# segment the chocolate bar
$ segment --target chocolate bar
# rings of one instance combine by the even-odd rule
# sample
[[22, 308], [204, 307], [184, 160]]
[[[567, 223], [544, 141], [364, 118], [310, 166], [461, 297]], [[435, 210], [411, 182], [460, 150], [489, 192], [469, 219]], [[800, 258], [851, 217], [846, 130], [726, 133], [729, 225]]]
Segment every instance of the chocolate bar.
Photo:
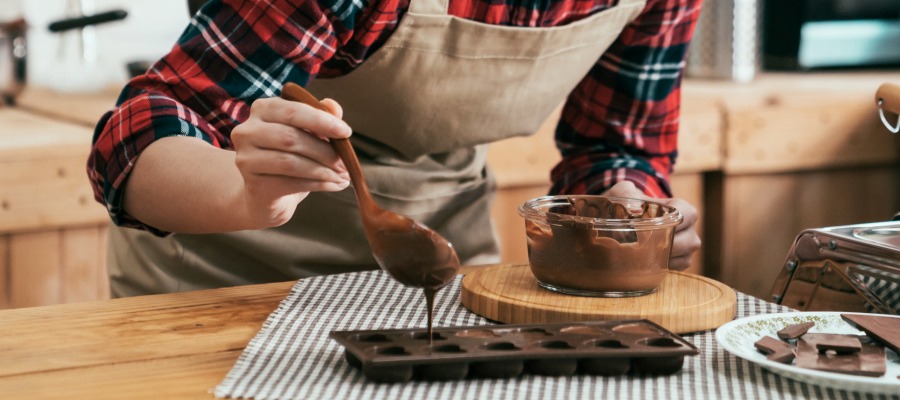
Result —
[[808, 330], [816, 324], [813, 322], [805, 322], [803, 323], [793, 324], [785, 327], [777, 332], [778, 337], [783, 340], [787, 340], [796, 339], [808, 332]]
[[762, 353], [767, 355], [768, 360], [789, 364], [795, 357], [794, 349], [789, 344], [770, 336], [765, 336], [753, 344]]
[[867, 314], [841, 314], [842, 319], [859, 330], [865, 331], [867, 335], [895, 352], [900, 353], [900, 318]]
[[831, 335], [827, 338], [824, 338], [816, 343], [816, 349], [820, 352], [826, 352], [830, 350], [838, 354], [849, 354], [859, 352], [861, 349], [861, 343], [858, 336], [854, 335]]
[[857, 337], [861, 344], [861, 351], [849, 354], [838, 354], [834, 352], [819, 352], [818, 343], [830, 343], [835, 341], [835, 336], [843, 336], [845, 335], [818, 333], [807, 333], [797, 340], [797, 357], [796, 366], [803, 368], [855, 375], [876, 377], [883, 376], [886, 371], [886, 360], [884, 348], [867, 337]]

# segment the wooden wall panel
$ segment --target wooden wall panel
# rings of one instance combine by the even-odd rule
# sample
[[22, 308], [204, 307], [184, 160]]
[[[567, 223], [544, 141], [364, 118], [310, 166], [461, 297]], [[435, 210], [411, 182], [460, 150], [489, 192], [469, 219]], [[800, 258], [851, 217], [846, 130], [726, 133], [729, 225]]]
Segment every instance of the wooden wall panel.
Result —
[[97, 271], [101, 269], [99, 253], [100, 231], [95, 227], [83, 227], [63, 230], [61, 234], [61, 274], [62, 278], [61, 287], [61, 300], [65, 303], [98, 300], [98, 286]]
[[886, 166], [810, 172], [757, 175], [725, 176], [723, 180], [723, 208], [721, 226], [721, 257], [718, 261], [718, 279], [740, 291], [768, 300], [771, 287], [797, 235], [805, 229], [889, 220], [900, 208], [900, 167]]
[[58, 230], [17, 234], [11, 237], [9, 249], [10, 259], [10, 308], [27, 307], [52, 304], [57, 304], [61, 303], [62, 274], [60, 249], [61, 245], [61, 235]]
[[109, 228], [107, 224], [102, 224], [97, 227], [99, 240], [97, 249], [98, 255], [98, 261], [95, 273], [97, 281], [97, 299], [106, 299], [110, 298], [110, 290], [107, 265], [108, 232]]
[[62, 229], [14, 233], [0, 236], [0, 309], [100, 300], [110, 298], [106, 262], [107, 237], [108, 225], [68, 227]]
[[50, 228], [78, 225], [94, 224], [106, 221], [109, 217], [104, 207], [96, 202], [85, 171], [86, 154], [74, 157], [4, 161], [0, 157], [0, 231], [8, 232], [42, 230]]
[[501, 252], [502, 263], [528, 263], [527, 248], [525, 235], [524, 220], [518, 214], [517, 208], [527, 200], [547, 194], [548, 186], [524, 186], [526, 187], [507, 188], [499, 190], [492, 210], [492, 214], [499, 236]]
[[9, 253], [8, 249], [9, 243], [9, 236], [0, 234], [0, 309], [9, 308], [9, 302], [10, 287], [9, 283]]

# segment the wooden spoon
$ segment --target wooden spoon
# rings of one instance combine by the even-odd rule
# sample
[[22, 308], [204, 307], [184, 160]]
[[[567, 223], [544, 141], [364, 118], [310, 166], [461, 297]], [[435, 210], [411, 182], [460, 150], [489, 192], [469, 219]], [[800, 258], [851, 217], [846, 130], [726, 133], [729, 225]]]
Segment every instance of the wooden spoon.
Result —
[[[460, 263], [452, 244], [432, 229], [405, 216], [385, 210], [377, 206], [371, 197], [358, 160], [349, 139], [330, 139], [330, 143], [347, 167], [359, 206], [360, 213], [366, 236], [378, 265], [397, 281], [407, 286], [424, 288], [430, 304], [435, 292], [453, 280], [459, 268]], [[281, 97], [287, 100], [300, 102], [324, 111], [329, 112], [315, 97], [299, 85], [287, 82], [282, 91]]]

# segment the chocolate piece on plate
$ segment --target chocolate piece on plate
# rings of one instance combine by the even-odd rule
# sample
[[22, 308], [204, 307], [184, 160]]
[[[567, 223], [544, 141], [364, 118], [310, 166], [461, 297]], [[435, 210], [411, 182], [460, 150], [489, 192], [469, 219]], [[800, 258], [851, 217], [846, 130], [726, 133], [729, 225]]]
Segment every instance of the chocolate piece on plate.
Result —
[[816, 349], [820, 352], [825, 352], [831, 350], [835, 351], [838, 354], [849, 354], [859, 352], [862, 346], [858, 336], [854, 335], [832, 335], [827, 338], [816, 343]]
[[886, 316], [867, 314], [841, 314], [842, 319], [859, 330], [865, 331], [867, 335], [895, 352], [900, 353], [900, 318]]
[[766, 354], [768, 360], [789, 364], [795, 357], [794, 349], [789, 344], [770, 336], [764, 336], [753, 344], [757, 349], [764, 354]]
[[[799, 367], [823, 371], [874, 377], [883, 376], [886, 371], [886, 360], [884, 348], [866, 337], [861, 337], [854, 335], [845, 335], [818, 333], [807, 333], [797, 340], [797, 360], [795, 364]], [[855, 336], [861, 343], [861, 351], [850, 354], [838, 354], [832, 351], [819, 352], [817, 344], [835, 341], [833, 336]]]
[[808, 330], [816, 324], [813, 322], [805, 322], [801, 323], [789, 325], [778, 331], [777, 334], [779, 338], [785, 340], [796, 339], [808, 332]]
[[767, 355], [767, 359], [773, 361], [785, 364], [789, 364], [797, 357], [793, 348], [792, 348], [788, 350], [784, 350]]

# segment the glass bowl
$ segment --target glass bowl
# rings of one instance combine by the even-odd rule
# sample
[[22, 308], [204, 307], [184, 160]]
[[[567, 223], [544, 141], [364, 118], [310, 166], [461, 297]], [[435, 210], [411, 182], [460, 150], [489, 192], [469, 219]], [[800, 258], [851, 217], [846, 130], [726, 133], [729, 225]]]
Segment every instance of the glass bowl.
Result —
[[666, 276], [676, 226], [683, 220], [682, 214], [674, 208], [651, 200], [591, 195], [559, 195], [541, 197], [530, 200], [519, 207], [518, 211], [525, 221], [528, 255], [530, 267], [540, 286], [552, 291], [575, 295], [605, 297], [625, 297], [645, 295], [655, 292]]

